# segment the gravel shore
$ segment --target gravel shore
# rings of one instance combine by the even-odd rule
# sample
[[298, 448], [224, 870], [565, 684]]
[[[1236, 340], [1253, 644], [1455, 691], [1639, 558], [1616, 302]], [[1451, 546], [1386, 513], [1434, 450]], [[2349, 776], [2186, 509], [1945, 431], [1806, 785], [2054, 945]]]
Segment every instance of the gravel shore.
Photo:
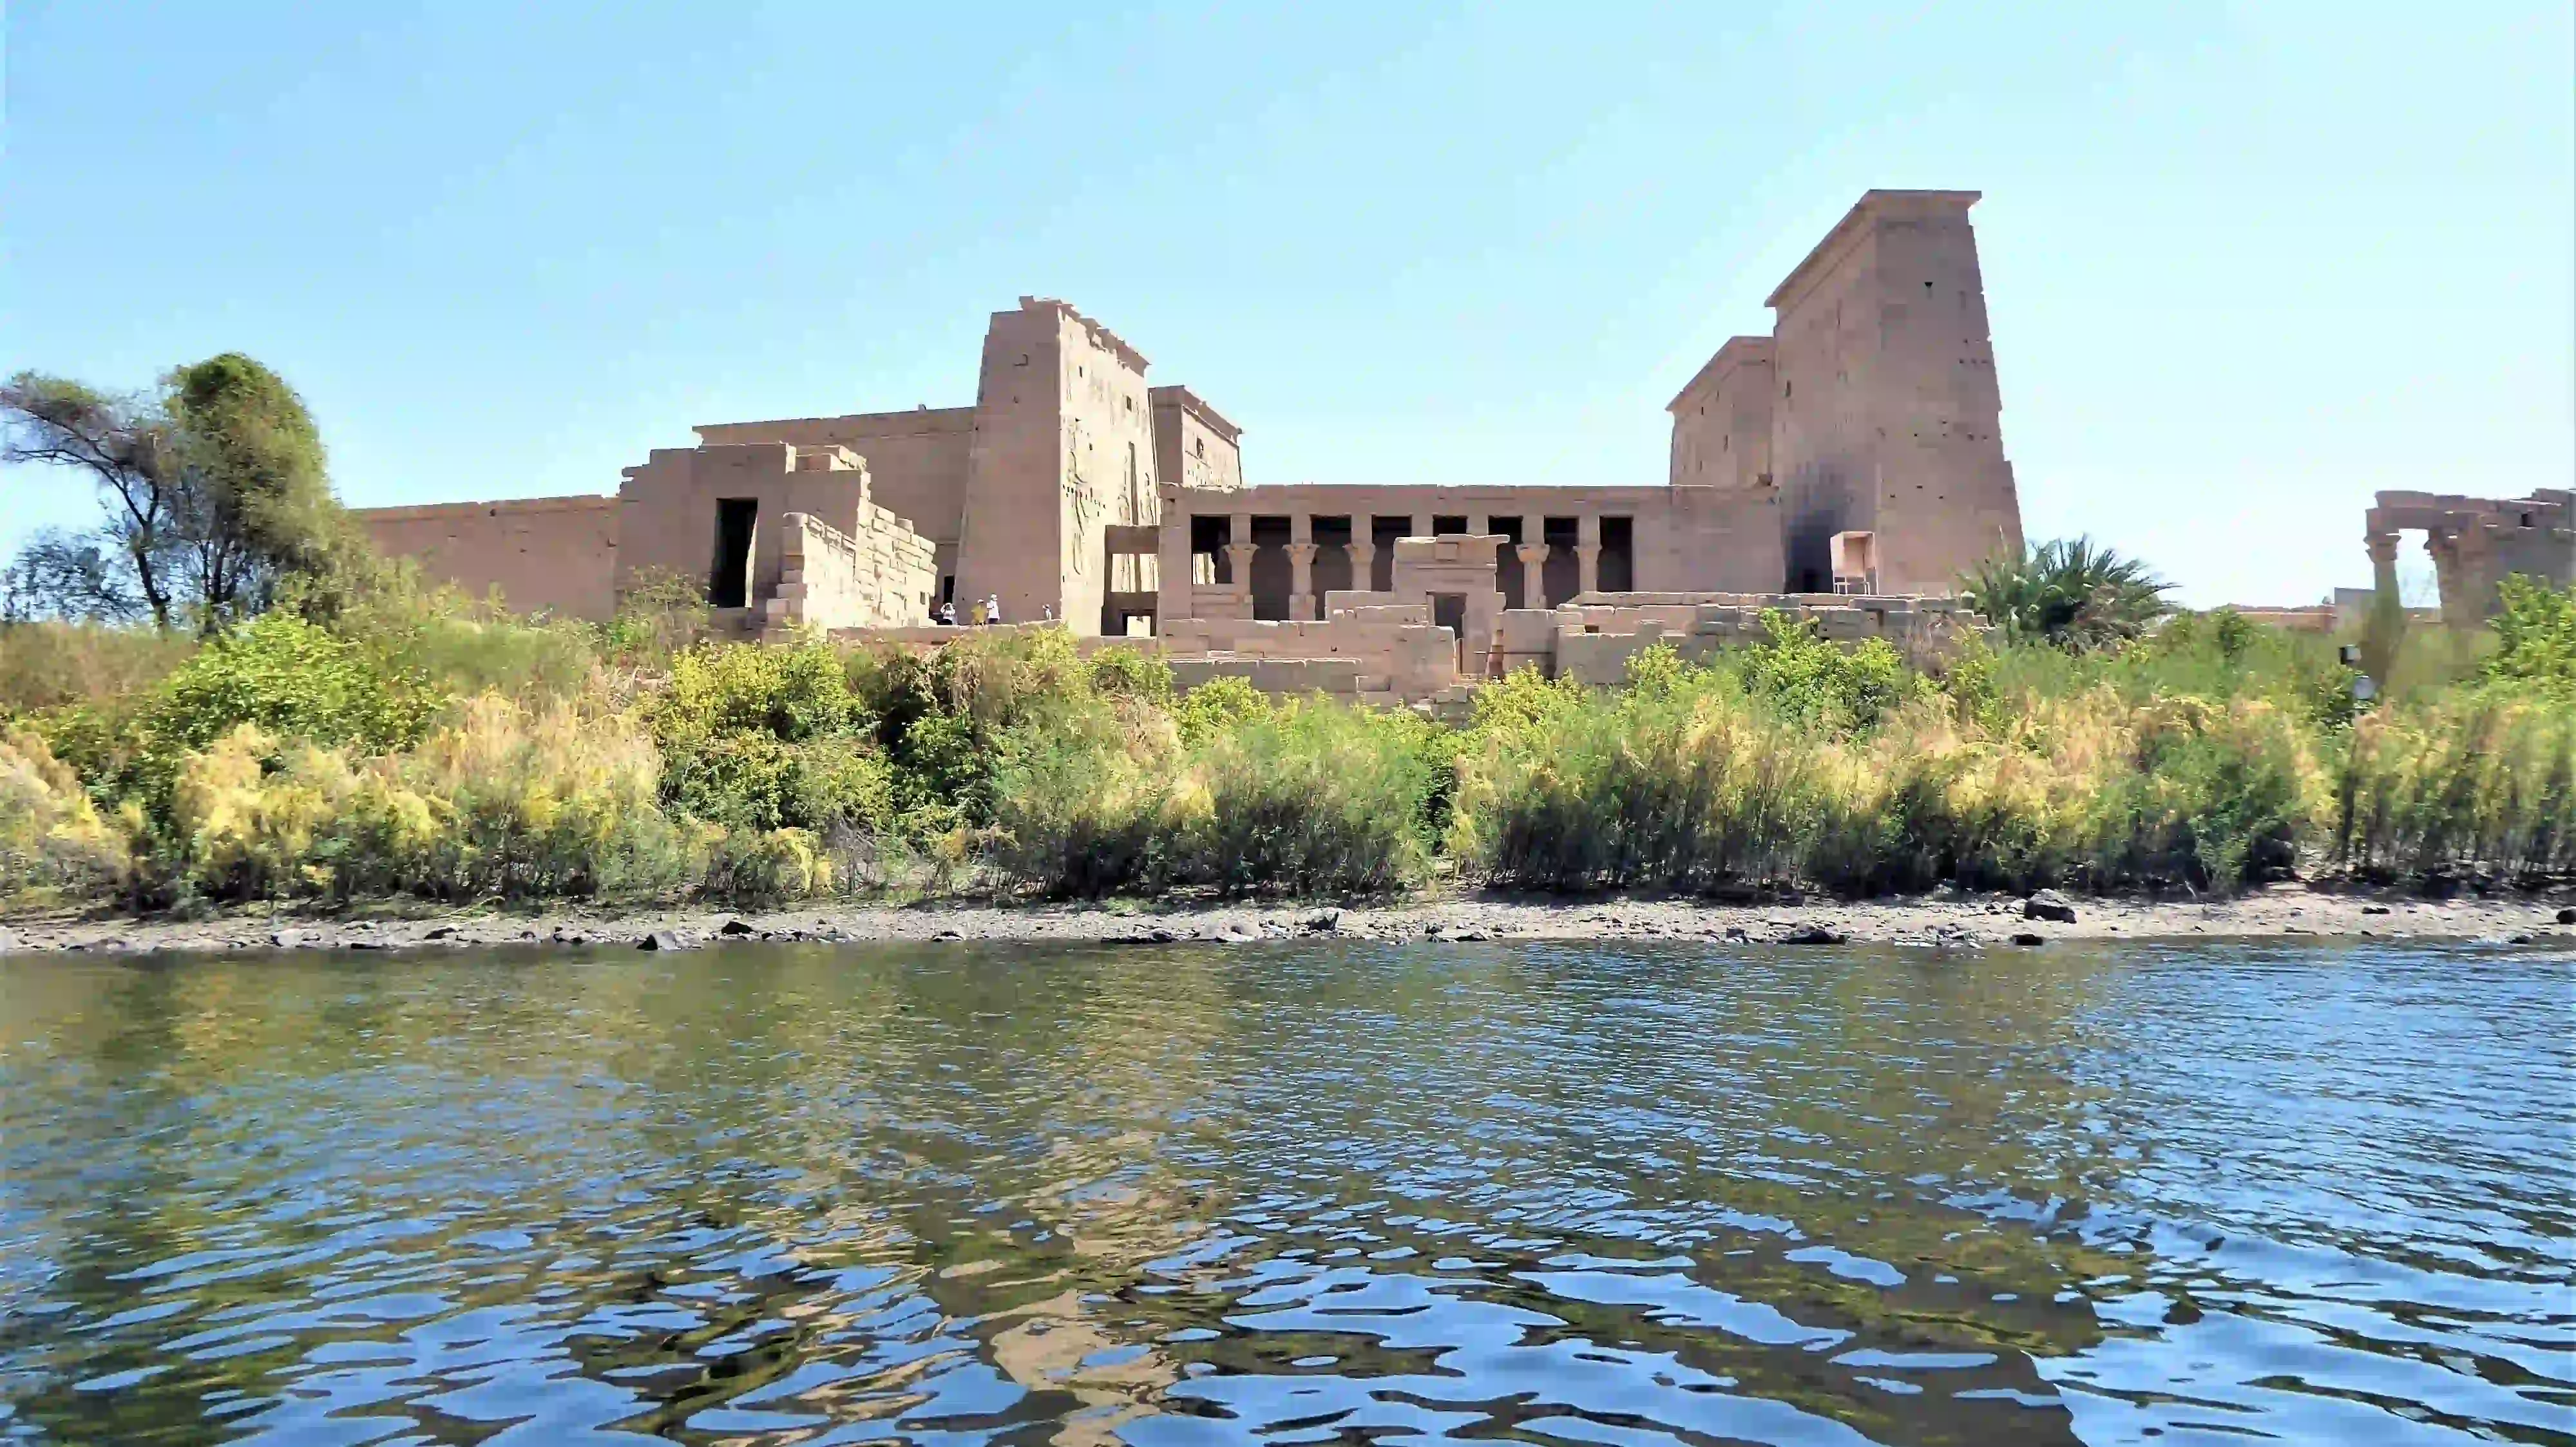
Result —
[[0, 952], [169, 952], [430, 949], [528, 943], [645, 945], [687, 949], [740, 938], [837, 941], [974, 941], [1231, 942], [1326, 935], [1361, 939], [1540, 940], [1706, 939], [1781, 944], [1852, 942], [1956, 947], [2041, 945], [2053, 940], [2331, 937], [2478, 940], [2504, 943], [2576, 945], [2576, 896], [2505, 893], [2438, 900], [2280, 885], [2234, 898], [2207, 902], [1940, 892], [1901, 900], [1854, 902], [1814, 898], [1753, 903], [1626, 897], [1579, 900], [1458, 894], [1343, 906], [1217, 904], [805, 906], [777, 911], [559, 909], [523, 914], [479, 910], [349, 913], [325, 918], [238, 912], [203, 920], [23, 916], [0, 926]]

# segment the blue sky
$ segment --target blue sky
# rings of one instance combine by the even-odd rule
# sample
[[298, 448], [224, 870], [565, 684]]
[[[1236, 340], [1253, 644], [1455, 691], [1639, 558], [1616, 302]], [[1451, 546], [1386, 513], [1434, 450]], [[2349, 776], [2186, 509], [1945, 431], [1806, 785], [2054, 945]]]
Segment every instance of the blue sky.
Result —
[[[969, 402], [984, 316], [1029, 292], [1072, 299], [1242, 424], [1251, 481], [1649, 483], [1663, 478], [1667, 399], [1727, 335], [1769, 329], [1761, 297], [1868, 186], [1973, 187], [2011, 453], [2033, 537], [2089, 532], [2177, 579], [2186, 602], [2301, 601], [2368, 579], [2360, 512], [2380, 487], [2511, 495], [2576, 474], [2576, 9], [2553, 3], [1929, 6], [1305, 5], [1275, 8], [671, 6], [141, 4], [6, 0], [6, 159], [0, 159], [0, 372], [32, 367], [137, 388], [174, 363], [239, 348], [284, 371], [320, 417], [344, 498], [363, 504], [614, 490], [620, 469], [699, 422]], [[0, 475], [0, 544], [88, 507], [66, 476]]]

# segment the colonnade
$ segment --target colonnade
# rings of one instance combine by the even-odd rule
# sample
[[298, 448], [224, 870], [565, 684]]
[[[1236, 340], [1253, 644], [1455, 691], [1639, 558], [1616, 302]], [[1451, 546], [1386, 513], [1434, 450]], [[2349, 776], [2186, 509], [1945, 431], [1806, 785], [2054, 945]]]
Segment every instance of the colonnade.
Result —
[[[1289, 513], [1290, 538], [1285, 547], [1291, 568], [1289, 615], [1292, 620], [1311, 620], [1321, 616], [1312, 567], [1322, 546], [1313, 539], [1313, 512]], [[1553, 548], [1545, 539], [1546, 514], [1520, 514], [1520, 539], [1512, 551], [1523, 570], [1523, 606], [1545, 606], [1544, 566]], [[1351, 541], [1342, 545], [1349, 558], [1354, 588], [1368, 591], [1373, 575], [1377, 513], [1324, 514], [1349, 519]], [[1596, 509], [1581, 509], [1574, 515], [1578, 533], [1573, 549], [1578, 565], [1578, 592], [1598, 591], [1602, 517]], [[1249, 589], [1252, 562], [1259, 546], [1252, 539], [1254, 513], [1230, 512], [1225, 545], [1230, 577], [1238, 587]], [[1398, 515], [1405, 518], [1409, 536], [1434, 536], [1437, 513], [1418, 512]], [[1462, 515], [1466, 534], [1485, 534], [1497, 518], [1513, 514], [1467, 513]]]

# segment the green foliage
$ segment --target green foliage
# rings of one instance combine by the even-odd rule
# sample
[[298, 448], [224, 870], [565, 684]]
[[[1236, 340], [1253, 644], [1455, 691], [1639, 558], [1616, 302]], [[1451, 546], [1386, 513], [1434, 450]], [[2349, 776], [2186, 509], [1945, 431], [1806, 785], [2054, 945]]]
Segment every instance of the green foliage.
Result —
[[1013, 751], [1000, 776], [995, 857], [1007, 876], [1056, 895], [1096, 896], [1116, 892], [1203, 889], [1229, 895], [1376, 893], [1419, 882], [1429, 871], [1435, 800], [1447, 784], [1446, 736], [1437, 726], [1409, 714], [1378, 712], [1320, 700], [1251, 707], [1230, 687], [1197, 714], [1189, 732], [1112, 710], [1093, 729], [1059, 730]]
[[1538, 889], [1800, 887], [1864, 894], [1934, 885], [2237, 888], [2315, 861], [2378, 877], [2550, 877], [2576, 870], [2576, 713], [2561, 690], [2570, 601], [2517, 582], [2489, 664], [2442, 629], [2396, 640], [2420, 680], [2359, 717], [2332, 644], [2216, 611], [2094, 648], [1970, 641], [1923, 675], [1882, 642], [1839, 645], [1776, 616], [1753, 643], [1691, 661], [1667, 646], [1637, 653], [1622, 688], [1591, 689], [1526, 668], [1477, 692], [1467, 725], [1316, 699], [1276, 701], [1229, 677], [1180, 693], [1160, 658], [1116, 645], [1085, 655], [1057, 628], [983, 634], [930, 650], [694, 641], [686, 617], [608, 626], [524, 620], [393, 570], [351, 593], [323, 623], [281, 609], [197, 643], [144, 630], [50, 624], [0, 628], [0, 897], [54, 900], [653, 897], [685, 893], [762, 904], [875, 885], [1077, 896], [1161, 893], [1336, 895], [1400, 890], [1430, 879], [1444, 850], [1463, 879]]
[[361, 643], [292, 616], [272, 614], [216, 637], [160, 683], [144, 724], [158, 746], [199, 749], [246, 723], [278, 736], [329, 745], [398, 746], [414, 739], [447, 698], [416, 670], [392, 666]]
[[1175, 683], [1171, 667], [1161, 659], [1129, 647], [1107, 647], [1094, 654], [1088, 663], [1088, 683], [1094, 691], [1105, 696], [1125, 697], [1167, 706], [1175, 695]]
[[2373, 877], [2437, 879], [2484, 873], [2537, 880], [2576, 872], [2576, 711], [2555, 695], [2519, 696], [2504, 686], [2375, 709], [2357, 724], [2338, 786], [2335, 856], [2341, 866]]
[[2499, 647], [2481, 669], [2485, 677], [2495, 683], [2576, 704], [2576, 584], [2555, 590], [2539, 580], [2519, 573], [2504, 578], [2500, 589], [2501, 609], [2493, 624]]
[[611, 660], [643, 665], [664, 665], [679, 651], [707, 637], [713, 615], [698, 581], [666, 570], [644, 570], [619, 597], [614, 618], [601, 629], [600, 646]]
[[194, 642], [146, 629], [89, 623], [36, 621], [0, 625], [0, 719], [76, 704], [100, 704], [146, 690], [178, 666], [195, 650]]
[[1964, 590], [1979, 610], [2011, 640], [2038, 642], [2077, 651], [2101, 647], [2136, 637], [2168, 610], [2161, 596], [2170, 589], [2141, 563], [2080, 537], [2047, 542], [2032, 550], [1992, 557], [1963, 577]]
[[1220, 676], [1189, 690], [1172, 713], [1182, 742], [1196, 746], [1223, 735], [1247, 721], [1266, 718], [1271, 711], [1270, 700], [1241, 677]]
[[0, 386], [0, 462], [32, 462], [73, 469], [98, 488], [102, 511], [99, 526], [89, 535], [39, 537], [12, 572], [20, 580], [40, 578], [68, 591], [51, 605], [62, 616], [109, 619], [144, 616], [163, 629], [187, 620], [210, 635], [289, 598], [319, 617], [334, 611], [371, 568], [371, 555], [330, 491], [320, 434], [299, 396], [275, 372], [236, 352], [173, 369], [153, 400], [113, 396], [69, 379], [22, 372]]
[[1849, 731], [1867, 730], [1901, 705], [1932, 692], [1932, 686], [1909, 668], [1891, 643], [1876, 637], [1846, 648], [1823, 640], [1812, 622], [1797, 622], [1774, 610], [1764, 613], [1765, 639], [1743, 650], [1736, 662], [1747, 692], [1799, 721]]
[[880, 828], [893, 816], [891, 773], [875, 742], [875, 717], [849, 686], [842, 658], [825, 643], [808, 642], [784, 646], [701, 646], [680, 654], [650, 712], [654, 737], [663, 754], [662, 798], [681, 814], [742, 831], [804, 830], [816, 835], [841, 827]]

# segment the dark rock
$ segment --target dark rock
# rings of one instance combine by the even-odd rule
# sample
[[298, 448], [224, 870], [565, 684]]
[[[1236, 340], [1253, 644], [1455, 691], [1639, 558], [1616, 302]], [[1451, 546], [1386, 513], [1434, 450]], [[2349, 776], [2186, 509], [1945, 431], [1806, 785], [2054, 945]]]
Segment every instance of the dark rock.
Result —
[[759, 933], [755, 928], [738, 918], [728, 918], [714, 931], [717, 935], [730, 938], [737, 938], [751, 936]]
[[1777, 943], [1800, 945], [1833, 945], [1847, 942], [1848, 936], [1821, 925], [1810, 924], [1791, 931], [1779, 937]]
[[449, 938], [457, 934], [456, 928], [449, 925], [439, 925], [427, 931], [423, 937], [428, 940], [441, 940]]
[[693, 944], [684, 936], [676, 932], [665, 930], [656, 930], [637, 940], [636, 947], [643, 950], [658, 951], [677, 951], [692, 948]]
[[[950, 929], [940, 931], [932, 937], [935, 942], [941, 942], [962, 941], [964, 937], [960, 931]], [[797, 937], [804, 938], [803, 932], [799, 931]]]
[[2074, 923], [2077, 917], [2073, 904], [2057, 891], [2043, 889], [2035, 893], [2024, 902], [2023, 917], [2064, 923]]
[[2576, 925], [2576, 907], [2563, 907], [2556, 911], [2555, 918], [2557, 923], [2564, 925]]
[[2525, 932], [2509, 936], [2508, 943], [2515, 945], [2527, 945], [2533, 942], [2533, 936]]
[[1306, 916], [1302, 922], [1306, 928], [1316, 931], [1330, 931], [1337, 930], [1343, 917], [1343, 911], [1338, 908], [1325, 908], [1314, 911]]
[[1482, 942], [1490, 939], [1491, 935], [1486, 930], [1475, 928], [1469, 928], [1449, 937], [1457, 941], [1464, 942]]
[[2381, 904], [2369, 904], [2362, 907], [2361, 913], [2365, 915], [2387, 915], [2392, 913], [2392, 907]]
[[2023, 947], [2036, 947], [2045, 943], [2044, 937], [2037, 933], [2024, 931], [2015, 933], [2010, 936], [2010, 941], [2013, 945]]
[[1748, 931], [1743, 926], [1728, 926], [1724, 932], [1724, 938], [1729, 941], [1742, 943], [1749, 942], [1750, 938]]
[[344, 947], [353, 950], [385, 950], [391, 948], [388, 942], [380, 939], [362, 936], [343, 941]]

